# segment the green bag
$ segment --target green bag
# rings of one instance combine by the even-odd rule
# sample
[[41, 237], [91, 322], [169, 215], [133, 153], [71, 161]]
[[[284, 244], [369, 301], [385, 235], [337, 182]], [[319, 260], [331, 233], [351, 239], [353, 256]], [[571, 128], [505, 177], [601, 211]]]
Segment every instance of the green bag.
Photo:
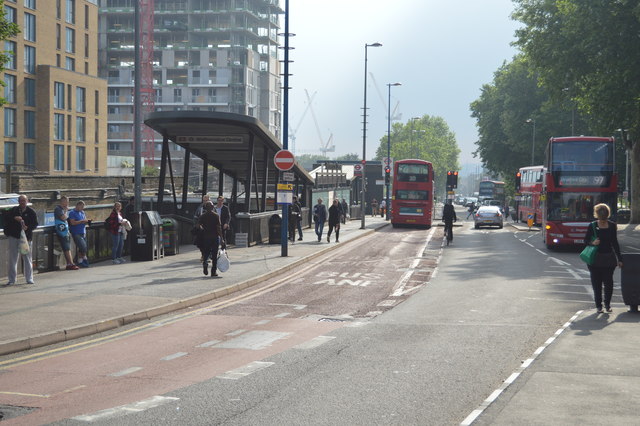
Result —
[[[595, 261], [598, 251], [598, 246], [591, 245], [587, 245], [580, 254], [580, 258], [588, 265], [593, 265]], [[595, 227], [594, 222], [592, 222], [593, 231], [594, 235], [592, 239], [592, 243], [596, 238], [597, 240], [597, 235]]]

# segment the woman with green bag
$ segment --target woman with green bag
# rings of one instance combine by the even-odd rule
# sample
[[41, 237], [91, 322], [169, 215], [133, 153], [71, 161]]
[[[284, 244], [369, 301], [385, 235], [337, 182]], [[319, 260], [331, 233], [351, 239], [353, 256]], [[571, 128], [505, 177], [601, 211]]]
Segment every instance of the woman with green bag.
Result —
[[617, 227], [616, 223], [609, 220], [611, 212], [607, 204], [602, 203], [594, 206], [594, 216], [597, 220], [592, 223], [587, 229], [584, 241], [586, 245], [598, 246], [598, 251], [594, 263], [588, 266], [591, 281], [594, 293], [594, 299], [598, 313], [603, 313], [603, 307], [602, 290], [604, 285], [604, 307], [607, 313], [612, 312], [610, 304], [613, 292], [613, 274], [616, 266], [623, 267], [622, 257], [617, 237]]

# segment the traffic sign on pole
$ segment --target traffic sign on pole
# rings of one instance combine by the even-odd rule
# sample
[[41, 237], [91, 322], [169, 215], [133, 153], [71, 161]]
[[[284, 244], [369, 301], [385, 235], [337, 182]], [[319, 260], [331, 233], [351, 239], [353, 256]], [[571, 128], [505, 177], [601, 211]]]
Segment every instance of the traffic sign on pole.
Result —
[[283, 149], [277, 152], [274, 157], [274, 163], [277, 169], [282, 171], [286, 171], [292, 169], [294, 165], [295, 161], [294, 155], [292, 152]]

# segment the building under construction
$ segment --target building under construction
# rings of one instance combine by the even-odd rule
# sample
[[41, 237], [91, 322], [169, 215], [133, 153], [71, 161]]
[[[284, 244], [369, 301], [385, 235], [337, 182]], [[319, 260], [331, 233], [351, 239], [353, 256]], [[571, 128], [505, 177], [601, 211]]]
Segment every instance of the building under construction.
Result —
[[[278, 59], [278, 15], [283, 13], [278, 0], [102, 0], [100, 4], [99, 53], [101, 76], [108, 79], [108, 145], [111, 173], [123, 172], [133, 163], [133, 123], [135, 20], [134, 1], [140, 1], [142, 91], [143, 117], [150, 111], [186, 110], [228, 112], [257, 117], [279, 140], [281, 119], [280, 66]], [[147, 161], [158, 158], [161, 138], [146, 134], [142, 153]]]

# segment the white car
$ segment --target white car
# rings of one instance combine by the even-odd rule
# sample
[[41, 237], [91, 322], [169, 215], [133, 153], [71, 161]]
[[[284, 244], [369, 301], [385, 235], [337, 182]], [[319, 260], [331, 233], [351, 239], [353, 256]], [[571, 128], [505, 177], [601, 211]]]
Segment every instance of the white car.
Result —
[[503, 222], [504, 216], [502, 212], [499, 207], [495, 206], [482, 206], [475, 212], [474, 219], [475, 229], [478, 229], [482, 226], [498, 226], [501, 230], [503, 227]]

